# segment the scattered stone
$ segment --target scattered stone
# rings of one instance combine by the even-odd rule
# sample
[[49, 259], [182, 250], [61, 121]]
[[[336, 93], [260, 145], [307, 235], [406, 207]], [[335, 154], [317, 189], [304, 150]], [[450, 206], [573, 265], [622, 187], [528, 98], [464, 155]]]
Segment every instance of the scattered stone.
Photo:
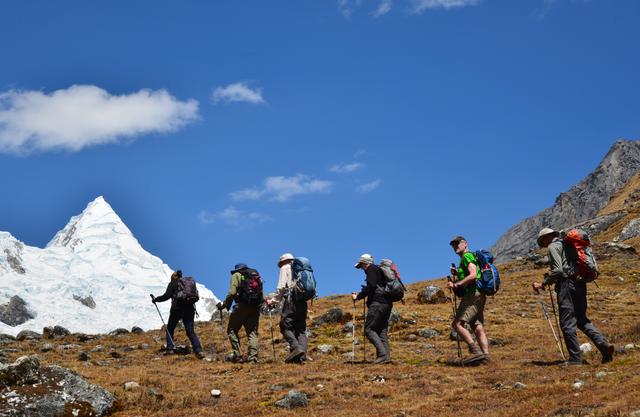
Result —
[[275, 402], [275, 405], [282, 408], [289, 408], [304, 407], [308, 406], [309, 402], [307, 395], [305, 393], [295, 390], [290, 390], [284, 398]]
[[61, 345], [60, 345], [56, 348], [60, 351], [64, 351], [73, 350], [80, 348], [82, 346], [75, 344], [63, 344]]
[[109, 336], [116, 336], [126, 334], [127, 334], [130, 332], [126, 329], [122, 328], [118, 328], [108, 333]]
[[136, 334], [140, 334], [144, 333], [144, 330], [141, 328], [137, 326], [133, 326], [131, 330], [131, 333]]
[[102, 352], [104, 349], [102, 345], [97, 345], [92, 349], [89, 351], [93, 353]]
[[417, 321], [413, 319], [404, 319], [403, 322], [403, 324], [408, 325], [413, 325], [417, 324]]
[[370, 379], [372, 382], [380, 384], [384, 384], [385, 383], [385, 379], [384, 376], [380, 375], [376, 375]]
[[595, 374], [596, 379], [597, 378], [600, 379], [605, 377], [606, 375], [607, 377], [607, 372], [603, 371], [600, 371]]
[[345, 353], [344, 352], [343, 356], [346, 360], [350, 362], [350, 361], [354, 360], [354, 355], [352, 351], [350, 351]]
[[[12, 394], [11, 401], [0, 401], [0, 416], [91, 416], [100, 417], [109, 414], [113, 409], [115, 398], [112, 394], [100, 387], [89, 383], [77, 374], [67, 369], [57, 366], [41, 367], [36, 356], [19, 358], [13, 365], [0, 365], [0, 386], [9, 387]], [[20, 410], [24, 412], [17, 414], [15, 404], [23, 404], [28, 405], [28, 409]]]
[[527, 388], [527, 385], [523, 383], [519, 382], [516, 382], [513, 387], [515, 389], [523, 389]]
[[48, 339], [56, 339], [63, 338], [71, 333], [70, 331], [63, 327], [58, 325], [51, 327], [44, 327], [42, 334], [43, 338]]
[[112, 358], [117, 359], [121, 358], [124, 356], [116, 351], [111, 351], [109, 354]]
[[285, 386], [279, 385], [273, 385], [269, 388], [273, 391], [281, 391], [287, 388], [283, 387]]
[[343, 328], [343, 333], [352, 333], [354, 328], [354, 324], [351, 320], [351, 322], [346, 323], [344, 327]]
[[40, 349], [41, 352], [47, 352], [51, 351], [56, 347], [52, 344], [50, 343], [46, 343], [42, 345]]
[[22, 324], [34, 318], [34, 315], [28, 310], [26, 302], [20, 297], [16, 295], [11, 297], [7, 303], [0, 305], [0, 321], [10, 326], [14, 327]]
[[139, 388], [140, 387], [139, 383], [138, 383], [134, 381], [130, 381], [123, 384], [123, 387], [125, 391], [131, 391]]
[[640, 417], [640, 409], [633, 411], [629, 413], [629, 416], [632, 417]]
[[437, 330], [430, 328], [423, 328], [425, 329], [420, 329], [417, 331], [417, 335], [426, 339], [433, 338], [439, 335], [440, 334]]
[[77, 335], [77, 338], [79, 342], [84, 343], [88, 341], [96, 339], [96, 336], [94, 335], [89, 335], [81, 333]]
[[139, 344], [139, 348], [144, 350], [149, 349], [152, 347], [148, 344], [144, 343], [140, 345]]
[[406, 340], [410, 342], [413, 342], [417, 340], [418, 338], [419, 337], [415, 334], [411, 333], [406, 336]]
[[309, 339], [315, 337], [315, 335], [311, 330], [307, 329], [305, 335], [306, 333], [307, 338]]
[[38, 333], [34, 331], [28, 330], [22, 330], [17, 334], [16, 339], [16, 340], [20, 341], [29, 340], [41, 340], [42, 336]]
[[123, 352], [130, 352], [138, 349], [138, 347], [136, 346], [127, 346], [123, 348], [122, 347]]
[[335, 307], [330, 309], [326, 312], [313, 320], [313, 326], [317, 326], [329, 324], [334, 324], [338, 323], [342, 321], [344, 317], [344, 313], [339, 307]]
[[318, 390], [322, 390], [324, 389], [324, 385], [320, 384], [318, 384], [317, 386], [316, 384], [316, 389]]
[[624, 348], [628, 351], [632, 351], [636, 349], [636, 348], [635, 344], [631, 343], [624, 346]]
[[505, 346], [507, 343], [507, 341], [495, 338], [488, 338], [489, 345], [492, 346]]
[[593, 351], [593, 346], [589, 343], [585, 343], [581, 345], [580, 346], [581, 351], [585, 354], [589, 353]]
[[424, 348], [428, 350], [432, 350], [435, 349], [435, 346], [431, 344], [426, 344], [425, 343]]
[[332, 345], [327, 344], [323, 344], [316, 347], [316, 350], [324, 354], [329, 354], [333, 353], [334, 349], [334, 346]]
[[90, 359], [90, 357], [88, 353], [84, 352], [80, 352], [78, 356], [78, 360], [84, 362], [89, 361]]
[[147, 390], [147, 394], [152, 397], [154, 397], [157, 401], [161, 401], [164, 399], [164, 395], [158, 391], [152, 388], [148, 388]]
[[573, 385], [572, 385], [574, 389], [579, 390], [583, 388], [586, 384], [585, 382], [580, 380], [576, 380]]
[[96, 305], [96, 304], [94, 300], [91, 296], [83, 297], [73, 294], [73, 299], [79, 302], [85, 306], [92, 309], [95, 309]]
[[3, 343], [9, 343], [15, 341], [16, 339], [14, 336], [6, 334], [0, 333], [0, 344]]
[[217, 398], [219, 398], [221, 395], [221, 391], [216, 389], [212, 389], [211, 392], [212, 397]]
[[448, 298], [442, 289], [434, 285], [429, 285], [422, 290], [418, 292], [418, 302], [422, 304], [431, 304], [444, 303], [448, 302]]
[[389, 319], [389, 326], [392, 326], [398, 323], [402, 320], [402, 318], [400, 314], [396, 309], [392, 309]]

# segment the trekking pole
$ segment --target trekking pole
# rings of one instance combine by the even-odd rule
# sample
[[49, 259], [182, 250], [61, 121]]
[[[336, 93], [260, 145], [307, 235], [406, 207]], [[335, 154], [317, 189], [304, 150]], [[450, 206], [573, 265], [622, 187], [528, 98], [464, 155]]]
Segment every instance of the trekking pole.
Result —
[[[453, 320], [454, 322], [456, 318], [457, 306], [457, 298], [455, 294], [451, 288], [449, 288], [451, 295], [451, 301], [453, 313]], [[458, 358], [462, 360], [462, 353], [459, 335], [456, 329], [456, 336], [457, 348]], [[452, 277], [450, 275], [447, 280], [452, 281]]]
[[[366, 361], [366, 341], [365, 343], [366, 335], [366, 326], [363, 324], [363, 365]], [[363, 300], [363, 323], [365, 323], [366, 321], [366, 303], [364, 299]]]
[[356, 364], [355, 363], [355, 355], [356, 335], [356, 304], [355, 300], [351, 300], [353, 301], [353, 312], [352, 333], [352, 365]]
[[563, 361], [565, 361], [566, 360], [563, 349], [562, 349], [560, 341], [551, 322], [547, 307], [546, 307], [543, 300], [539, 300], [539, 302], [543, 310], [544, 315], [549, 325], [552, 332], [553, 336], [560, 351]]
[[218, 310], [220, 317], [220, 325], [223, 341], [223, 345], [227, 346], [226, 339], [227, 341], [227, 336], [225, 331], [224, 329], [223, 310], [224, 309], [220, 308]]
[[175, 347], [175, 343], [174, 343], [173, 339], [170, 334], [167, 326], [165, 323], [161, 313], [156, 303], [152, 294], [149, 295], [151, 296], [154, 306], [155, 306], [160, 317], [164, 327], [167, 334], [167, 336], [173, 346]]
[[269, 315], [270, 329], [272, 346], [274, 362], [275, 363], [277, 362], [277, 358], [276, 354], [274, 336], [273, 326], [272, 319], [272, 310], [270, 306], [267, 306], [267, 308]]
[[551, 289], [552, 288], [548, 287], [550, 302], [552, 306], [552, 310], [554, 315], [554, 322], [556, 326], [558, 333], [558, 337], [562, 334], [559, 320], [559, 316], [557, 315], [554, 300]]

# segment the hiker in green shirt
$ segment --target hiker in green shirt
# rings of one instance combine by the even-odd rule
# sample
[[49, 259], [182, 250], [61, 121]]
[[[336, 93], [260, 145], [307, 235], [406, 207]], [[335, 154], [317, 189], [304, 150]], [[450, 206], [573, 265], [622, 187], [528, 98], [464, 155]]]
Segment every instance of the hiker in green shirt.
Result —
[[[465, 359], [463, 363], [482, 363], [487, 361], [489, 356], [488, 340], [484, 330], [484, 311], [486, 296], [477, 289], [476, 283], [480, 270], [476, 257], [468, 248], [468, 243], [464, 237], [457, 236], [449, 242], [451, 247], [461, 259], [457, 268], [452, 265], [451, 274], [455, 279], [448, 282], [448, 286], [461, 298], [452, 326], [458, 334], [467, 344], [471, 355]], [[465, 328], [467, 323], [472, 329], [478, 342], [474, 341], [473, 335]]]

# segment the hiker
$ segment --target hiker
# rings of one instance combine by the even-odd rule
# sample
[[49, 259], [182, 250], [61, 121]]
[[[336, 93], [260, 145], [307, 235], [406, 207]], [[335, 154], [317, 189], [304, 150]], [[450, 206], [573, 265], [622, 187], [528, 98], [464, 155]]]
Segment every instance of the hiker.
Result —
[[260, 307], [264, 300], [262, 280], [258, 272], [254, 269], [248, 268], [246, 264], [235, 264], [231, 277], [230, 289], [224, 301], [217, 304], [219, 311], [226, 307], [228, 311], [235, 300], [235, 306], [229, 317], [227, 332], [233, 351], [230, 361], [237, 363], [243, 362], [238, 331], [243, 326], [248, 337], [248, 348], [247, 363], [257, 363], [258, 358], [259, 342], [258, 333], [259, 325]]
[[307, 302], [296, 289], [296, 284], [294, 280], [292, 269], [292, 264], [295, 258], [291, 253], [285, 253], [280, 257], [278, 262], [279, 272], [279, 277], [275, 296], [266, 302], [270, 306], [277, 302], [283, 302], [281, 315], [281, 319], [279, 325], [281, 333], [289, 345], [290, 352], [284, 362], [291, 363], [300, 363], [307, 359], [307, 346], [308, 344], [306, 332]]
[[[489, 357], [488, 340], [484, 328], [484, 310], [486, 299], [486, 295], [480, 292], [477, 287], [476, 282], [480, 275], [480, 268], [474, 253], [469, 250], [467, 240], [461, 236], [455, 236], [449, 244], [460, 259], [457, 269], [453, 263], [451, 269], [452, 280], [449, 280], [447, 284], [461, 300], [456, 311], [452, 326], [459, 336], [467, 343], [470, 356], [464, 359], [462, 363], [482, 363], [487, 361]], [[474, 339], [472, 333], [465, 327], [466, 323], [472, 328], [477, 342]]]
[[376, 358], [373, 364], [385, 364], [391, 362], [388, 335], [389, 318], [392, 310], [392, 303], [384, 294], [384, 287], [386, 279], [382, 271], [378, 266], [374, 264], [374, 258], [369, 254], [363, 254], [358, 260], [354, 267], [364, 271], [366, 276], [366, 285], [362, 285], [362, 290], [358, 293], [352, 292], [352, 299], [356, 301], [366, 297], [366, 304], [368, 309], [365, 320], [365, 334], [367, 338], [374, 346], [376, 350]]
[[183, 279], [181, 269], [172, 273], [170, 282], [168, 285], [164, 294], [157, 297], [151, 296], [153, 303], [163, 302], [167, 300], [172, 299], [171, 304], [170, 313], [167, 325], [166, 346], [165, 354], [169, 355], [175, 353], [175, 346], [173, 342], [174, 331], [179, 321], [182, 320], [187, 336], [191, 343], [193, 351], [198, 359], [203, 359], [205, 356], [199, 339], [195, 332], [194, 324], [195, 308], [195, 303], [187, 300], [178, 299], [179, 285], [179, 280]]
[[602, 363], [611, 362], [615, 350], [613, 345], [608, 343], [606, 339], [589, 320], [586, 314], [587, 306], [587, 289], [585, 280], [580, 280], [575, 272], [576, 258], [575, 250], [563, 241], [560, 237], [560, 233], [550, 228], [543, 228], [538, 235], [537, 242], [540, 248], [548, 248], [548, 253], [550, 269], [550, 273], [546, 274], [543, 283], [535, 282], [532, 285], [535, 291], [544, 290], [546, 286], [554, 284], [557, 297], [560, 325], [564, 338], [565, 344], [569, 353], [568, 365], [583, 365], [583, 357], [577, 335], [577, 329], [579, 329], [592, 340], [602, 355]]

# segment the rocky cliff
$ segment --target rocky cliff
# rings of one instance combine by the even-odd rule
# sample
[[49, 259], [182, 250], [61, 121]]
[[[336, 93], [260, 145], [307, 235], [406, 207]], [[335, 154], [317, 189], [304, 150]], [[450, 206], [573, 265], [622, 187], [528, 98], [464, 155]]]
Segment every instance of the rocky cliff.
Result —
[[560, 194], [556, 199], [554, 205], [533, 216], [526, 219], [509, 229], [505, 234], [500, 237], [492, 249], [498, 262], [504, 262], [525, 254], [531, 249], [535, 247], [537, 232], [545, 226], [561, 229], [596, 217], [601, 209], [608, 203], [612, 196], [632, 178], [640, 169], [640, 141], [618, 140], [612, 147], [596, 169], [583, 180], [568, 191]]

